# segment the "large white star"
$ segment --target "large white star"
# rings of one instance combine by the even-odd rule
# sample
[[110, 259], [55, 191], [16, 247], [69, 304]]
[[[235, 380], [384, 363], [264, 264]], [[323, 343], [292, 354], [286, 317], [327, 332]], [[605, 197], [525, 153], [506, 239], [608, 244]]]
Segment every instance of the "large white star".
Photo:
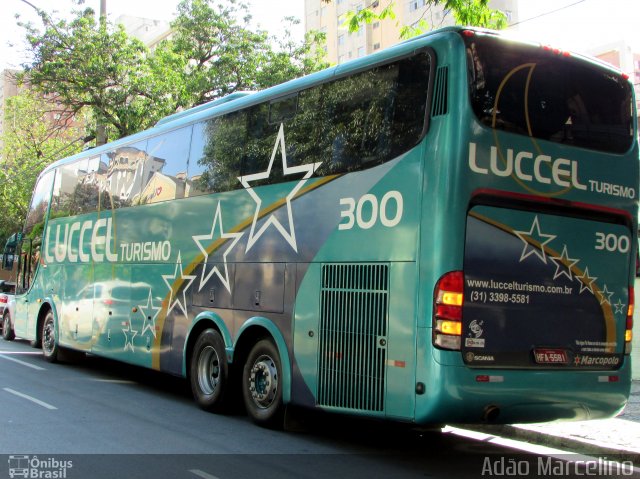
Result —
[[[280, 233], [290, 246], [297, 252], [297, 245], [291, 207], [291, 201], [307, 180], [317, 169], [321, 164], [321, 162], [289, 167], [287, 163], [284, 133], [284, 125], [281, 124], [279, 130], [267, 170], [263, 172], [239, 177], [239, 180], [256, 203], [256, 207], [250, 232], [247, 243], [246, 252], [248, 252], [269, 226], [273, 225]], [[252, 188], [250, 182], [269, 178], [278, 148], [280, 146], [283, 175], [288, 175], [304, 173], [303, 178], [299, 180], [297, 184], [286, 197], [286, 204], [289, 227], [288, 231], [272, 213], [270, 215], [257, 232], [255, 232], [256, 225], [259, 219], [259, 215], [262, 201]]]
[[[242, 233], [224, 233], [223, 229], [220, 202], [218, 203], [209, 235], [198, 235], [192, 236], [194, 241], [204, 256], [203, 266], [198, 289], [200, 292], [212, 275], [216, 274], [229, 293], [231, 293], [227, 263], [227, 255], [244, 234]], [[224, 276], [220, 271], [216, 265], [207, 273], [206, 272], [208, 259], [209, 255], [204, 245], [200, 242], [206, 240], [210, 243], [213, 239], [216, 225], [218, 225], [219, 239], [234, 239], [225, 251], [223, 255], [224, 269]]]
[[[166, 314], [168, 315], [177, 304], [182, 311], [185, 317], [187, 317], [187, 307], [186, 292], [187, 290], [195, 279], [195, 275], [184, 275], [183, 272], [181, 256], [181, 252], [179, 250], [177, 261], [173, 275], [162, 275], [162, 279], [166, 284], [170, 291], [169, 306]], [[168, 280], [175, 280], [177, 279], [187, 283], [182, 288], [182, 303], [179, 298], [173, 300], [173, 288], [172, 284], [174, 283]]]
[[588, 290], [593, 294], [593, 284], [597, 277], [590, 277], [589, 274], [588, 267], [584, 269], [584, 275], [575, 277], [581, 282], [580, 287], [580, 295], [583, 291]]
[[569, 280], [573, 280], [571, 268], [577, 264], [581, 260], [573, 259], [569, 258], [566, 244], [564, 245], [563, 250], [560, 257], [549, 257], [556, 266], [556, 270], [553, 278], [554, 280], [563, 275], [567, 277]]
[[134, 349], [133, 340], [138, 333], [137, 331], [131, 329], [131, 323], [129, 322], [126, 329], [123, 328], [122, 330], [125, 336], [125, 339], [124, 350], [130, 349], [134, 353]]
[[[513, 231], [524, 243], [524, 247], [519, 261], [521, 262], [534, 253], [544, 264], [547, 264], [544, 246], [556, 238], [556, 235], [544, 234], [540, 231], [538, 216], [536, 215], [529, 231]], [[536, 243], [539, 244], [539, 249], [534, 246]], [[544, 242], [540, 240], [545, 239]]]
[[161, 309], [161, 307], [153, 305], [153, 300], [151, 288], [150, 287], [147, 303], [146, 305], [138, 305], [139, 310], [143, 317], [144, 318], [143, 327], [140, 333], [141, 337], [148, 329], [152, 333], [154, 338], [156, 338], [156, 319]]

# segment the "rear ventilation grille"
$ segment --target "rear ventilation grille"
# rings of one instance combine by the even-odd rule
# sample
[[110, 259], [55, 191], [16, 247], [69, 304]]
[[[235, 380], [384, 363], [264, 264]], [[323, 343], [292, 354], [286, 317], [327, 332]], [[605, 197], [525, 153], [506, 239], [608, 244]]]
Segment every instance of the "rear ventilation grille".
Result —
[[318, 405], [366, 411], [383, 412], [384, 406], [389, 270], [388, 264], [327, 264], [322, 266], [321, 307], [319, 346]]
[[434, 117], [444, 115], [448, 113], [448, 66], [440, 66], [436, 72], [434, 94], [432, 102], [432, 110], [431, 115]]

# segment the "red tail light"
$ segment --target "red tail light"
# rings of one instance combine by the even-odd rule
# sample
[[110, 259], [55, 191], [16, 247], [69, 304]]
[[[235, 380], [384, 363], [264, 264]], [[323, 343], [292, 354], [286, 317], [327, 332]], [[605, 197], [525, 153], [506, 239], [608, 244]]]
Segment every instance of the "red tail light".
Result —
[[442, 276], [436, 285], [434, 293], [434, 310], [433, 341], [436, 346], [443, 349], [456, 350], [460, 350], [461, 345], [462, 325], [462, 315], [464, 284], [464, 275], [462, 271], [453, 271]]
[[0, 295], [0, 303], [6, 304], [8, 301], [8, 296], [6, 295]]
[[635, 302], [634, 292], [634, 288], [630, 286], [629, 289], [629, 304], [627, 312], [626, 324], [625, 329], [625, 354], [630, 354], [632, 347], [632, 339], [633, 317]]

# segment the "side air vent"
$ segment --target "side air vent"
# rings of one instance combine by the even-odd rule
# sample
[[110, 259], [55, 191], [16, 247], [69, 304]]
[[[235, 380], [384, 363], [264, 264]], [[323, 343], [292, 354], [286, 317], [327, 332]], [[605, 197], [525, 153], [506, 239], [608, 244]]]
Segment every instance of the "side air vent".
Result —
[[384, 404], [389, 278], [389, 266], [385, 264], [327, 264], [322, 266], [321, 307], [319, 346], [318, 405], [356, 410], [384, 412]]
[[432, 101], [432, 110], [431, 115], [434, 117], [444, 115], [448, 113], [448, 74], [449, 66], [442, 66], [437, 69], [436, 73], [434, 93]]

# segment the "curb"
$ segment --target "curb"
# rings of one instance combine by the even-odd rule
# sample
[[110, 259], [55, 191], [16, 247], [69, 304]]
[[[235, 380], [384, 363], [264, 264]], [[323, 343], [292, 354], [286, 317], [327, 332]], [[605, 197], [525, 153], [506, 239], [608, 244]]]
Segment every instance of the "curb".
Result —
[[586, 441], [575, 438], [557, 435], [510, 425], [468, 425], [454, 425], [457, 427], [499, 437], [517, 440], [537, 445], [552, 447], [558, 449], [565, 450], [569, 453], [575, 453], [590, 456], [606, 456], [619, 461], [631, 461], [635, 464], [640, 464], [640, 453], [601, 444]]

